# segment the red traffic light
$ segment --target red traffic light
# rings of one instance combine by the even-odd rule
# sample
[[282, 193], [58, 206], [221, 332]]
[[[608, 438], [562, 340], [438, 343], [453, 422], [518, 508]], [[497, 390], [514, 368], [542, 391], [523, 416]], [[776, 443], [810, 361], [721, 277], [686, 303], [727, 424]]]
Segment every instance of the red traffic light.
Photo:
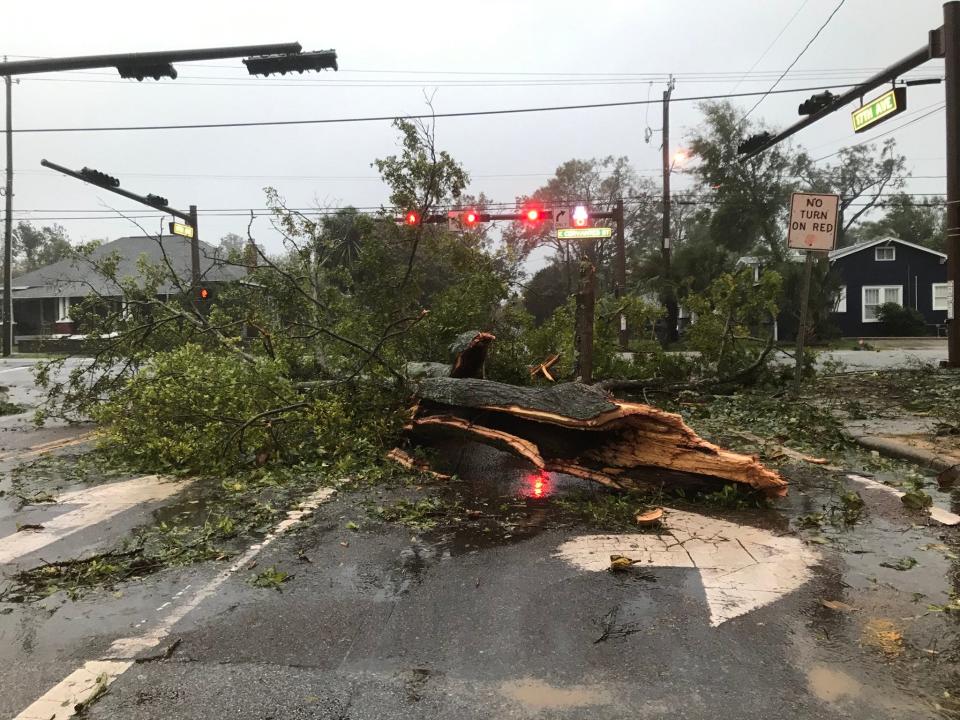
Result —
[[479, 214], [474, 210], [467, 210], [462, 213], [461, 217], [462, 223], [464, 227], [475, 227], [479, 221]]
[[421, 219], [420, 214], [416, 211], [412, 210], [407, 212], [404, 218], [404, 223], [408, 225], [413, 226], [420, 224]]
[[199, 295], [200, 299], [205, 300], [209, 298], [210, 294], [208, 289], [206, 288], [200, 288], [199, 291]]
[[545, 213], [541, 207], [535, 206], [527, 206], [522, 210], [523, 219], [529, 223], [537, 223], [545, 219]]

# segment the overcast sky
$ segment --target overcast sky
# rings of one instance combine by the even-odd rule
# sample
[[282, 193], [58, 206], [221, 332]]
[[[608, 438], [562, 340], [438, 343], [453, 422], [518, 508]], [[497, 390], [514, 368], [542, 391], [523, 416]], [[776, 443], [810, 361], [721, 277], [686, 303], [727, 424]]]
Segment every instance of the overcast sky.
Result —
[[[701, 119], [696, 105], [683, 97], [766, 90], [813, 36], [840, 0], [620, 0], [517, 2], [247, 2], [243, 0], [146, 3], [62, 0], [5, 0], [0, 47], [11, 59], [299, 41], [305, 50], [337, 49], [340, 72], [250, 79], [239, 60], [178, 64], [178, 80], [121, 80], [112, 69], [24, 77], [13, 89], [14, 128], [69, 127], [390, 116], [424, 112], [424, 90], [433, 94], [437, 113], [660, 98], [669, 72], [677, 76], [672, 113], [672, 145], [679, 147]], [[62, 224], [74, 241], [138, 234], [139, 230], [107, 208], [126, 209], [139, 216], [156, 214], [109, 193], [39, 167], [43, 157], [69, 167], [91, 166], [119, 177], [127, 189], [166, 196], [174, 207], [200, 206], [200, 236], [212, 243], [228, 232], [246, 233], [245, 211], [264, 209], [263, 186], [275, 186], [291, 206], [380, 206], [388, 192], [369, 163], [396, 151], [396, 136], [388, 121], [301, 126], [150, 131], [17, 134], [14, 141], [15, 218]], [[505, 202], [536, 188], [566, 159], [627, 155], [641, 174], [658, 177], [661, 109], [658, 105], [438, 120], [437, 139], [472, 175], [471, 191]], [[779, 87], [784, 88], [853, 83], [926, 44], [928, 30], [942, 24], [942, 4], [934, 0], [847, 0]], [[907, 188], [914, 193], [944, 193], [944, 114], [941, 110], [894, 133], [914, 175]], [[868, 137], [852, 133], [849, 112], [838, 112], [795, 136], [816, 158]], [[777, 128], [794, 122], [803, 93], [768, 96], [752, 114]], [[907, 122], [943, 102], [943, 85], [910, 88], [907, 113], [877, 128], [874, 135]], [[263, 217], [254, 224], [254, 235], [272, 249], [280, 248]], [[914, 77], [942, 77], [943, 61], [934, 61], [913, 72]], [[736, 102], [746, 110], [756, 98], [739, 98]], [[643, 139], [646, 126], [657, 132], [648, 144]], [[143, 220], [155, 232], [160, 220]]]

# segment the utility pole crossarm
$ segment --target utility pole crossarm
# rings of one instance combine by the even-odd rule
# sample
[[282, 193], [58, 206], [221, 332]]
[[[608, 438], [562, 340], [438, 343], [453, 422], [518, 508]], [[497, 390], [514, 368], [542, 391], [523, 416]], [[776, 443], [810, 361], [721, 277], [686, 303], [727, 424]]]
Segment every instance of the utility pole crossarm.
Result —
[[189, 223], [191, 219], [190, 214], [170, 207], [152, 202], [148, 197], [139, 195], [119, 187], [110, 187], [92, 182], [81, 173], [43, 159], [41, 165], [108, 191], [122, 196], [181, 219]]
[[155, 66], [179, 62], [184, 62], [225, 59], [247, 56], [298, 54], [303, 50], [299, 42], [269, 44], [181, 50], [81, 56], [27, 60], [0, 63], [0, 76], [11, 76], [28, 74], [99, 68], [115, 66]]
[[826, 116], [840, 109], [853, 100], [858, 100], [867, 92], [892, 82], [905, 73], [940, 55], [942, 51], [937, 47], [943, 28], [931, 31], [929, 43], [868, 79], [863, 83], [841, 94], [826, 106], [766, 140], [739, 157], [744, 160], [749, 159], [766, 150]]

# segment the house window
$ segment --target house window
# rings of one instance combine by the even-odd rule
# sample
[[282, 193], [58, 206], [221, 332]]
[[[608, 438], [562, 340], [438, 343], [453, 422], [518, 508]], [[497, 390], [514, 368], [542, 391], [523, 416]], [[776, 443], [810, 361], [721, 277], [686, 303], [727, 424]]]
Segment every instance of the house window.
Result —
[[879, 246], [875, 248], [875, 261], [895, 261], [896, 251], [895, 246]]
[[846, 286], [841, 286], [836, 297], [834, 309], [833, 311], [837, 313], [847, 313], [847, 290]]
[[58, 322], [71, 322], [70, 313], [70, 297], [58, 297]]
[[864, 286], [862, 289], [862, 321], [866, 323], [869, 322], [877, 322], [877, 310], [881, 304], [894, 303], [902, 305], [902, 285], [895, 286]]
[[948, 283], [936, 283], [932, 285], [932, 310], [947, 311], [950, 300], [950, 289]]

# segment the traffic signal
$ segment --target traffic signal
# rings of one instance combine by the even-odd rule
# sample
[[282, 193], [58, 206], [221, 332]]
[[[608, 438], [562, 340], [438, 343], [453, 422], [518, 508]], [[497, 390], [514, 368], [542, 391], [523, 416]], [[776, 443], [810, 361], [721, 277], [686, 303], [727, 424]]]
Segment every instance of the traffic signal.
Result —
[[523, 221], [534, 226], [547, 218], [547, 215], [541, 206], [534, 205], [529, 205], [524, 207], [521, 214]]
[[198, 298], [202, 301], [207, 301], [210, 297], [210, 293], [209, 289], [205, 287], [201, 287], [198, 291]]
[[798, 106], [798, 113], [801, 115], [811, 115], [821, 110], [831, 104], [838, 96], [828, 91], [813, 95]]
[[134, 79], [141, 81], [148, 77], [158, 80], [165, 76], [174, 79], [177, 77], [177, 70], [169, 63], [144, 63], [131, 62], [116, 66], [121, 78]]
[[748, 138], [738, 146], [738, 153], [741, 154], [751, 153], [774, 137], [770, 131], [764, 131]]
[[404, 223], [409, 226], [415, 226], [420, 224], [421, 220], [420, 213], [414, 210], [410, 210], [405, 214], [404, 219]]
[[317, 71], [328, 69], [338, 70], [336, 50], [327, 50], [303, 53], [259, 56], [251, 57], [242, 61], [247, 67], [249, 75], [261, 75], [268, 76], [274, 72], [284, 75], [289, 72], [296, 72], [301, 73], [312, 70]]
[[579, 228], [588, 227], [590, 216], [587, 207], [583, 205], [578, 205], [573, 208], [570, 217], [570, 223], [571, 227]]
[[472, 209], [461, 212], [460, 217], [461, 225], [466, 229], [472, 229], [479, 223], [480, 215], [475, 210]]
[[120, 183], [119, 179], [115, 177], [107, 175], [107, 174], [88, 167], [82, 167], [80, 174], [84, 180], [92, 184], [107, 188], [114, 187], [119, 187]]
[[167, 207], [169, 204], [168, 199], [164, 197], [149, 193], [145, 197], [148, 204], [154, 207], [160, 208]]

